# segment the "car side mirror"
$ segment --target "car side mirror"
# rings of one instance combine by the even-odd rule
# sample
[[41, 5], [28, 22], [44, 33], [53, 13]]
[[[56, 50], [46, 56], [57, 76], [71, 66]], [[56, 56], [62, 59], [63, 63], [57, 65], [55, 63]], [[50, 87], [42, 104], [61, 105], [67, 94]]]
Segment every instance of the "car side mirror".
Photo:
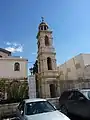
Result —
[[80, 97], [79, 100], [80, 101], [85, 101], [85, 98], [84, 97]]

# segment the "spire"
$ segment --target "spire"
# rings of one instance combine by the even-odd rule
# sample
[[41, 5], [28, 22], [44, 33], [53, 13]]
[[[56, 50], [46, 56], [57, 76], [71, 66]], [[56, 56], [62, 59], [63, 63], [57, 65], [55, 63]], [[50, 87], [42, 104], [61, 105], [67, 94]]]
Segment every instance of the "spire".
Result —
[[44, 21], [44, 17], [41, 17], [42, 21], [43, 23]]
[[44, 21], [44, 17], [41, 17], [41, 23], [40, 23], [38, 28], [40, 29], [38, 30], [48, 30], [48, 24]]

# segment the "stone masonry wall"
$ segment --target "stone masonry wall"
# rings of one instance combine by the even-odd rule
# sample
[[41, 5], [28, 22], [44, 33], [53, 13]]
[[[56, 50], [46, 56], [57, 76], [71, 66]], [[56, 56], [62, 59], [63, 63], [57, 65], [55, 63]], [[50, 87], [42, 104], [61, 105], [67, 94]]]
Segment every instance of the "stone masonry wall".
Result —
[[90, 80], [88, 79], [85, 80], [83, 79], [79, 80], [60, 80], [59, 84], [60, 88], [60, 94], [64, 91], [68, 89], [79, 89], [86, 88], [90, 88]]
[[0, 120], [1, 120], [1, 117], [6, 117], [10, 115], [14, 115], [16, 112], [16, 108], [18, 104], [19, 103], [13, 103], [11, 104], [4, 104], [0, 105]]

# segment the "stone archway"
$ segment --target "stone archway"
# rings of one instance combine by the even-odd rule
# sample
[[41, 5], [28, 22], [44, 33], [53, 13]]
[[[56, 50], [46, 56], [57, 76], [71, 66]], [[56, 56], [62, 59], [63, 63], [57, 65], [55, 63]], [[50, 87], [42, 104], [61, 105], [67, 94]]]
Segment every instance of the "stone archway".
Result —
[[55, 84], [50, 84], [50, 92], [51, 98], [57, 97], [56, 96], [56, 88]]

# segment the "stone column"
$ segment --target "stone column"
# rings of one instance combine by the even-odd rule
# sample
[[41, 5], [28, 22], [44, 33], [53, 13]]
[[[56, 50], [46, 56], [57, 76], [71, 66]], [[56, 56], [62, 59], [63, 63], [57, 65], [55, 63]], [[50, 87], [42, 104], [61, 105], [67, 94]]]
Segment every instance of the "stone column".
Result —
[[50, 91], [49, 84], [48, 84], [45, 82], [43, 82], [41, 86], [41, 88], [42, 94], [41, 92], [42, 96], [41, 94], [42, 98], [50, 98]]
[[35, 75], [30, 75], [29, 78], [29, 98], [36, 98], [36, 84]]

